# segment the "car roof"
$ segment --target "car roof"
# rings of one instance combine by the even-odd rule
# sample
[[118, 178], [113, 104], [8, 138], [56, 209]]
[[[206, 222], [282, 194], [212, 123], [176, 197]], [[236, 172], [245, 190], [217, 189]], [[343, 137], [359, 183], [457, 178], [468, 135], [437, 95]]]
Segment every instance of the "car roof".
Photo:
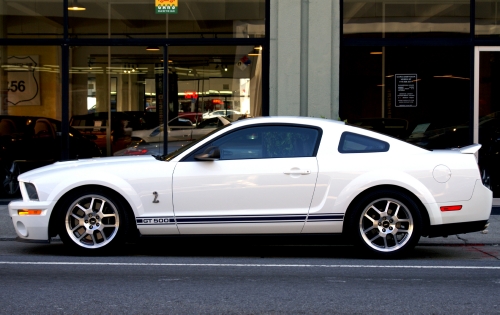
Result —
[[338, 126], [346, 124], [342, 121], [333, 120], [329, 119], [311, 117], [293, 116], [267, 116], [263, 117], [258, 117], [245, 119], [236, 121], [231, 124], [240, 126], [243, 125], [248, 125], [262, 123], [280, 123], [287, 124], [285, 123], [300, 124], [304, 124], [318, 126], [325, 126], [334, 124]]

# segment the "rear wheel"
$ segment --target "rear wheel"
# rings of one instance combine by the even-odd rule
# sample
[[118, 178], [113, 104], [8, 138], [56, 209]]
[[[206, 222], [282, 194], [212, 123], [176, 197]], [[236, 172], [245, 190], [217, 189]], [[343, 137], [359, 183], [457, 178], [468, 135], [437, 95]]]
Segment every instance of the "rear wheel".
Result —
[[349, 230], [354, 241], [357, 246], [364, 251], [382, 257], [396, 257], [402, 255], [415, 246], [421, 236], [422, 226], [422, 218], [417, 206], [414, 201], [405, 194], [397, 191], [389, 190], [375, 191], [361, 198], [354, 206], [349, 219]]
[[59, 220], [59, 235], [64, 243], [71, 246], [75, 249], [88, 252], [114, 248], [123, 244], [126, 236], [129, 230], [129, 220], [126, 209], [126, 204], [119, 198], [107, 192], [97, 189], [72, 192], [66, 197], [60, 207]]

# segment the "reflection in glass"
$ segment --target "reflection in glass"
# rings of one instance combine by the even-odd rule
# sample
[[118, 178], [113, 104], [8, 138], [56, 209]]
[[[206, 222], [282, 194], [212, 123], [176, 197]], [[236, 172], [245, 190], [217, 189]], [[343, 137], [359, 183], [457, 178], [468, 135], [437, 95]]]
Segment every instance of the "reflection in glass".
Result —
[[475, 30], [476, 36], [496, 36], [500, 35], [500, 1], [496, 0], [476, 0], [475, 26]]
[[[61, 160], [62, 156], [61, 88], [60, 73], [60, 47], [54, 46], [1, 46], [0, 51], [0, 58], [3, 62], [0, 69], [0, 82], [2, 101], [0, 120], [0, 195], [19, 195], [19, 185], [17, 178], [18, 174]], [[74, 129], [70, 129], [69, 146], [69, 159], [86, 158], [100, 156], [100, 152], [94, 143]]]
[[[107, 54], [108, 47], [73, 47], [71, 71], [72, 82], [71, 95], [71, 125], [83, 132], [97, 137], [96, 141], [105, 155], [140, 154], [163, 154], [161, 145], [166, 134], [169, 141], [190, 141], [198, 139], [218, 127], [235, 120], [262, 115], [262, 81], [261, 50], [251, 46], [180, 47], [180, 46], [169, 47], [168, 128], [163, 127], [164, 102], [166, 98], [163, 88], [163, 51], [147, 51], [144, 46], [134, 47], [110, 47], [111, 55]], [[108, 110], [111, 114], [111, 123], [108, 118]], [[130, 146], [142, 148], [130, 150]]]
[[264, 25], [265, 9], [264, 0], [224, 0], [216, 1], [194, 0], [183, 0], [178, 2], [178, 8], [172, 14], [156, 13], [166, 11], [157, 9], [153, 0], [140, 0], [132, 2], [112, 2], [97, 0], [84, 2], [86, 11], [69, 11], [69, 21], [71, 34], [80, 38], [85, 37], [144, 38], [241, 38], [264, 37]]
[[470, 32], [470, 6], [469, 1], [446, 1], [442, 0], [434, 1], [427, 0], [407, 1], [371, 1], [343, 0], [343, 28], [345, 36], [356, 37], [408, 37], [423, 36], [430, 37], [467, 36]]
[[0, 2], [2, 25], [0, 37], [5, 38], [61, 38], [63, 35], [63, 0], [55, 1], [10, 1], [2, 0]]
[[493, 192], [495, 198], [500, 198], [500, 96], [500, 92], [497, 87], [500, 83], [500, 52], [492, 52], [480, 51], [479, 88], [479, 143], [483, 144], [479, 152], [479, 163], [481, 167], [481, 174], [484, 182], [490, 186]]
[[[431, 149], [447, 148], [468, 145], [470, 140], [468, 126], [470, 105], [469, 104], [469, 52], [468, 48], [430, 47], [348, 47], [345, 54], [346, 58], [342, 64], [341, 76], [341, 92], [343, 96], [340, 103], [340, 117], [350, 124], [386, 134]], [[414, 98], [410, 106], [406, 106], [397, 100], [402, 96]], [[400, 77], [410, 78], [411, 82], [402, 83]], [[370, 53], [375, 51], [384, 51], [383, 55]], [[408, 87], [412, 90], [404, 90]]]

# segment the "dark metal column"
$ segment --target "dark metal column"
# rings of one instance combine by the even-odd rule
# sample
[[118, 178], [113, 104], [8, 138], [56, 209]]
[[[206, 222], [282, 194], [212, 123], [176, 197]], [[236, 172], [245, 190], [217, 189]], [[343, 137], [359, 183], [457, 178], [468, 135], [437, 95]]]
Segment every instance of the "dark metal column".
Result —
[[164, 128], [163, 151], [163, 155], [168, 155], [168, 127], [167, 122], [168, 124], [169, 102], [169, 78], [168, 71], [169, 73], [168, 64], [168, 44], [165, 44], [163, 51], [163, 67], [164, 71], [163, 74], [163, 124]]
[[64, 0], [63, 10], [64, 26], [64, 39], [65, 43], [61, 45], [61, 91], [62, 89], [61, 98], [61, 107], [62, 105], [61, 114], [61, 160], [68, 160], [70, 156], [69, 151], [69, 45], [67, 44], [68, 34], [68, 0]]
[[270, 92], [270, 78], [269, 80], [270, 72], [270, 0], [265, 0], [265, 42], [263, 46], [262, 55], [262, 77], [263, 75], [262, 84], [262, 116], [270, 116], [270, 106], [269, 102], [270, 98], [269, 94]]
[[474, 0], [470, 2], [470, 42], [469, 46], [470, 60], [470, 76], [469, 74], [470, 79], [469, 84], [470, 82], [470, 99], [469, 97], [470, 105], [470, 110], [469, 131], [469, 142], [474, 144], [474, 122], [476, 118], [474, 115], [474, 96], [475, 91], [474, 91], [475, 59], [475, 48], [474, 44], [475, 34], [475, 2]]

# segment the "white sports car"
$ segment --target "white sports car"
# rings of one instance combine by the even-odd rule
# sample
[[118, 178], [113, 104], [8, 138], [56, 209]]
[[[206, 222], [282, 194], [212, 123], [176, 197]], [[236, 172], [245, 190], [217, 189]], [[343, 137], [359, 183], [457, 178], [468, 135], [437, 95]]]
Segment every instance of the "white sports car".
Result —
[[481, 147], [477, 144], [454, 150], [429, 151], [390, 137], [332, 120], [300, 117], [265, 117], [242, 120], [223, 126], [201, 139], [165, 156], [138, 156], [103, 158], [60, 162], [24, 173], [19, 178], [23, 199], [9, 203], [9, 211], [20, 241], [48, 242], [59, 234], [64, 243], [78, 250], [93, 252], [115, 247], [134, 235], [260, 234], [345, 234], [362, 250], [384, 257], [400, 255], [415, 246], [421, 236], [441, 236], [482, 230], [487, 225], [492, 205], [492, 193], [481, 181], [474, 153]]

